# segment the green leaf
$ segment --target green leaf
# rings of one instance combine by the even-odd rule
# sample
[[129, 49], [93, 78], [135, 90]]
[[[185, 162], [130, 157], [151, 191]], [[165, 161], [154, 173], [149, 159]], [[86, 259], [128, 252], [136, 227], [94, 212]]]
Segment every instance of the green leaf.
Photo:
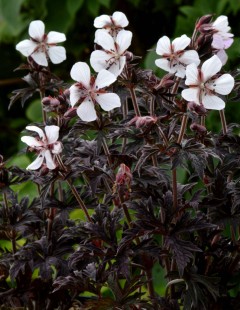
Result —
[[68, 11], [72, 18], [73, 17], [74, 17], [78, 10], [83, 6], [84, 2], [84, 0], [67, 0], [67, 7]]
[[31, 103], [28, 107], [26, 111], [26, 115], [29, 120], [33, 122], [41, 121], [42, 119], [42, 111], [41, 104], [40, 100], [35, 100], [31, 102]]
[[110, 4], [111, 0], [99, 0], [99, 3], [107, 8], [111, 7], [110, 6]]
[[97, 16], [100, 8], [100, 2], [95, 0], [88, 0], [87, 3], [87, 7], [89, 11], [92, 16]]
[[23, 29], [25, 28], [28, 21], [23, 21], [22, 16], [20, 13], [21, 11], [21, 7], [24, 2], [24, 0], [0, 0], [0, 41], [4, 41], [8, 42], [11, 38], [15, 37], [20, 34]]

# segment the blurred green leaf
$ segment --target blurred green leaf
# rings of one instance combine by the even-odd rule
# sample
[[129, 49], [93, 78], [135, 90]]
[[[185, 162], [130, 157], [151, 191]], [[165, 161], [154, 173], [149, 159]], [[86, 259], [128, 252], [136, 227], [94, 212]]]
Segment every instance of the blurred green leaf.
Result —
[[20, 34], [23, 29], [25, 28], [28, 21], [24, 21], [22, 20], [22, 16], [20, 13], [22, 4], [24, 3], [24, 0], [0, 0], [0, 41], [8, 42], [9, 41], [14, 37], [15, 37]]
[[111, 7], [110, 6], [111, 0], [99, 0], [99, 3], [107, 8]]
[[98, 1], [92, 0], [88, 0], [87, 3], [87, 7], [89, 11], [92, 16], [97, 16], [100, 8], [100, 2]]
[[31, 102], [31, 103], [28, 107], [26, 111], [26, 115], [29, 120], [33, 122], [40, 121], [42, 120], [42, 113], [41, 104], [40, 100], [35, 100]]
[[69, 14], [73, 17], [74, 17], [78, 10], [83, 6], [84, 2], [84, 0], [67, 0], [67, 6]]

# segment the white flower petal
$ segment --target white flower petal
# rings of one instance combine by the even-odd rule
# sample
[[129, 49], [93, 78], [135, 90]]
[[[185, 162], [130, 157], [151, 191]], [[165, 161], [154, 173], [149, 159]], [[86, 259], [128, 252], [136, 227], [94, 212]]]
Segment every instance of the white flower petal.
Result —
[[31, 56], [35, 62], [39, 65], [44, 66], [48, 66], [48, 63], [46, 55], [44, 52], [35, 52], [31, 54]]
[[60, 129], [59, 127], [54, 125], [49, 125], [51, 126], [45, 126], [45, 131], [48, 143], [48, 144], [52, 144], [56, 142], [58, 140], [59, 134], [59, 129]]
[[220, 50], [215, 54], [219, 57], [219, 58], [222, 63], [223, 67], [225, 65], [228, 59], [227, 53], [226, 53], [224, 49]]
[[225, 108], [225, 102], [220, 98], [214, 95], [205, 95], [207, 96], [203, 96], [202, 101], [203, 106], [207, 109], [216, 110], [221, 110]]
[[184, 34], [185, 35], [181, 35], [183, 36], [177, 38], [172, 41], [172, 45], [175, 52], [178, 51], [184, 50], [190, 43], [191, 41], [191, 39]]
[[195, 103], [200, 104], [199, 99], [199, 89], [197, 88], [190, 87], [192, 88], [184, 89], [182, 92], [182, 96], [185, 100], [190, 101], [194, 101]]
[[113, 13], [112, 18], [114, 22], [114, 24], [123, 28], [127, 26], [129, 23], [127, 18], [125, 14], [121, 12], [117, 11]]
[[84, 121], [88, 122], [93, 121], [97, 119], [97, 115], [95, 110], [94, 103], [90, 100], [84, 100], [77, 109], [77, 113], [80, 118]]
[[86, 89], [89, 89], [90, 85], [91, 74], [89, 66], [84, 62], [78, 62], [73, 65], [73, 66], [70, 73], [72, 79], [83, 84]]
[[102, 28], [106, 26], [111, 24], [112, 23], [111, 20], [110, 16], [103, 14], [105, 15], [102, 15], [98, 17], [95, 18], [94, 23], [94, 27], [97, 28]]
[[115, 52], [116, 50], [113, 37], [110, 34], [103, 30], [97, 30], [95, 34], [95, 42], [101, 46], [104, 50], [112, 52]]
[[222, 37], [219, 33], [215, 33], [214, 35], [213, 33], [213, 37], [212, 44], [211, 44], [214, 49], [224, 49], [224, 41]]
[[112, 55], [100, 50], [96, 50], [91, 53], [90, 59], [90, 63], [94, 70], [97, 72], [101, 71], [102, 69], [106, 69], [109, 67], [110, 59], [114, 58], [113, 57]]
[[186, 67], [180, 64], [181, 65], [178, 65], [174, 68], [176, 68], [176, 74], [175, 74], [177, 77], [184, 78], [186, 73]]
[[160, 38], [157, 43], [156, 52], [159, 55], [169, 54], [171, 53], [170, 44], [171, 46], [170, 39], [166, 36], [164, 36]]
[[50, 31], [47, 36], [47, 43], [50, 44], [54, 44], [66, 41], [66, 37], [64, 33], [62, 33], [54, 31]]
[[111, 64], [112, 65], [108, 68], [108, 72], [109, 71], [117, 77], [119, 75], [120, 75], [124, 67], [126, 62], [126, 58], [125, 56], [121, 56], [118, 60], [115, 60], [115, 62]]
[[38, 41], [41, 42], [45, 33], [45, 26], [43, 22], [39, 20], [35, 20], [37, 21], [32, 21], [29, 26], [29, 34], [31, 38], [33, 38]]
[[228, 17], [223, 15], [220, 16], [214, 21], [212, 25], [214, 29], [218, 30], [219, 31], [226, 32], [231, 29], [230, 28], [228, 25]]
[[50, 151], [48, 150], [46, 150], [44, 154], [46, 162], [46, 164], [48, 168], [49, 169], [51, 170], [56, 168], [56, 165], [53, 159]]
[[36, 170], [40, 168], [43, 162], [44, 158], [44, 152], [40, 153], [36, 159], [25, 169], [29, 170]]
[[39, 136], [41, 139], [45, 139], [45, 135], [42, 129], [36, 126], [27, 126], [26, 128], [27, 130], [37, 132]]
[[197, 67], [200, 63], [200, 60], [198, 54], [195, 50], [187, 50], [189, 51], [185, 51], [179, 58], [180, 62], [184, 63], [184, 64], [188, 65], [192, 63], [196, 64]]
[[51, 149], [52, 154], [60, 154], [62, 151], [62, 143], [58, 141], [54, 143], [53, 147], [52, 151]]
[[106, 70], [101, 70], [98, 74], [96, 79], [95, 82], [95, 89], [97, 90], [101, 89], [110, 85], [116, 81], [116, 76], [110, 72]]
[[226, 95], [230, 93], [232, 90], [234, 86], [234, 78], [229, 74], [224, 74], [214, 81], [214, 84], [217, 86], [214, 86], [214, 90], [218, 93], [222, 95]]
[[193, 63], [189, 65], [186, 68], [186, 79], [185, 84], [188, 85], [198, 85], [199, 82], [198, 77], [199, 74], [198, 69], [196, 65], [196, 64]]
[[121, 30], [118, 34], [116, 40], [117, 45], [118, 43], [118, 53], [121, 55], [127, 50], [131, 43], [132, 37], [132, 32], [130, 31], [125, 30]]
[[203, 76], [203, 80], [206, 81], [208, 80], [217, 73], [221, 70], [222, 66], [222, 64], [219, 58], [215, 55], [209, 59], [204, 62], [201, 69]]
[[172, 68], [170, 66], [170, 61], [166, 60], [168, 59], [163, 58], [161, 59], [159, 59], [155, 60], [155, 64], [160, 68], [168, 72], [169, 72], [173, 73], [177, 71], [174, 68], [174, 72], [172, 72]]
[[60, 46], [53, 46], [48, 49], [48, 54], [50, 59], [53, 64], [58, 64], [62, 62], [66, 59], [66, 51], [64, 47]]
[[31, 40], [27, 40], [29, 39], [25, 40], [24, 40], [20, 42], [16, 45], [16, 50], [17, 50], [23, 54], [23, 55], [27, 57], [31, 55], [34, 51], [37, 46], [37, 44]]
[[111, 93], [105, 93], [103, 94], [99, 94], [96, 98], [96, 100], [99, 104], [103, 110], [108, 111], [109, 111], [117, 107], [119, 107], [121, 106], [121, 102], [119, 96], [117, 94]]
[[70, 102], [72, 106], [72, 107], [79, 101], [81, 97], [79, 88], [74, 84], [75, 85], [73, 85], [69, 88], [70, 94]]
[[25, 143], [29, 146], [35, 148], [33, 147], [37, 147], [42, 146], [42, 142], [37, 140], [36, 138], [29, 136], [23, 136], [22, 138], [21, 136], [21, 141]]

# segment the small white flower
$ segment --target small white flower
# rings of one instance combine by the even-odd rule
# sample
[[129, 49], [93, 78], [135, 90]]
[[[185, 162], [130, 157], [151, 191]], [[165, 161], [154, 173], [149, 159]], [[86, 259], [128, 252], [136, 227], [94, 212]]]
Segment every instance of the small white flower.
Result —
[[226, 49], [230, 47], [231, 46], [233, 42], [233, 38], [232, 38], [234, 35], [228, 32], [232, 29], [229, 27], [228, 18], [227, 16], [220, 16], [213, 22], [212, 27], [214, 31], [212, 45], [212, 47], [218, 50]]
[[30, 22], [29, 29], [30, 40], [28, 39], [24, 40], [20, 42], [16, 45], [16, 49], [21, 52], [24, 56], [28, 57], [31, 56], [36, 63], [42, 66], [48, 66], [48, 59], [49, 57], [52, 63], [56, 64], [60, 63], [66, 59], [66, 51], [64, 47], [60, 46], [56, 46], [57, 44], [66, 40], [65, 34], [58, 32], [52, 31], [45, 35], [45, 26], [43, 22], [39, 20]]
[[218, 56], [215, 55], [203, 63], [201, 69], [197, 68], [196, 64], [191, 64], [187, 66], [186, 71], [186, 79], [185, 84], [189, 86], [189, 88], [182, 91], [182, 96], [185, 100], [189, 101], [193, 101], [198, 104], [202, 104], [207, 109], [218, 110], [222, 110], [225, 106], [225, 102], [220, 98], [216, 95], [225, 95], [229, 94], [232, 90], [234, 86], [234, 78], [229, 74], [224, 74], [217, 77], [213, 77], [222, 69], [222, 64]]
[[98, 16], [100, 17], [95, 18], [94, 23], [94, 27], [98, 28], [102, 28], [114, 37], [116, 37], [117, 33], [121, 30], [129, 24], [127, 23], [129, 23], [125, 14], [121, 12], [114, 12], [112, 16], [104, 15]]
[[83, 62], [79, 62], [74, 64], [71, 70], [70, 74], [73, 80], [78, 82], [70, 87], [70, 102], [72, 106], [79, 102], [81, 103], [77, 109], [77, 113], [80, 118], [84, 121], [88, 122], [96, 120], [97, 116], [94, 105], [97, 103], [100, 105], [103, 110], [108, 111], [121, 106], [120, 97], [116, 94], [112, 93], [108, 93], [103, 89], [116, 81], [116, 77], [113, 74], [106, 70], [101, 70], [95, 79], [91, 74], [89, 66]]
[[162, 36], [157, 43], [156, 53], [163, 58], [155, 60], [155, 64], [162, 69], [170, 73], [175, 73], [177, 77], [184, 78], [185, 76], [186, 66], [192, 63], [199, 65], [200, 61], [198, 54], [195, 50], [184, 50], [190, 43], [191, 39], [185, 35], [183, 35], [175, 39], [171, 43], [169, 38], [166, 36]]
[[30, 148], [38, 153], [38, 157], [25, 169], [29, 170], [36, 170], [40, 168], [45, 161], [47, 168], [51, 170], [56, 168], [56, 163], [54, 162], [53, 155], [58, 154], [62, 152], [62, 146], [61, 142], [57, 141], [59, 136], [59, 127], [54, 125], [49, 126], [45, 126], [44, 131], [40, 128], [36, 126], [27, 126], [26, 129], [37, 133], [39, 137], [25, 136], [21, 137], [21, 141], [27, 144]]
[[124, 54], [130, 45], [132, 38], [132, 31], [121, 30], [117, 35], [116, 40], [109, 34], [103, 30], [97, 30], [95, 38], [96, 43], [101, 46], [104, 50], [97, 50], [91, 53], [90, 62], [95, 71], [98, 72], [104, 69], [108, 70], [116, 76], [118, 76], [122, 71], [124, 67], [126, 62], [126, 58]]

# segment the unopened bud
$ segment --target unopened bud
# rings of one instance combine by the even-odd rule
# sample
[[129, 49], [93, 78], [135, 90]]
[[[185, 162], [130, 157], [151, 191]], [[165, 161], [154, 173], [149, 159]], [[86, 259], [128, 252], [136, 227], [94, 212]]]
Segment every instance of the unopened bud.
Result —
[[42, 100], [42, 104], [46, 106], [50, 105], [52, 97], [44, 97]]
[[158, 118], [157, 117], [149, 116], [144, 116], [142, 117], [136, 116], [127, 124], [130, 125], [135, 124], [136, 128], [139, 128], [144, 127], [150, 125], [152, 125], [156, 123]]
[[207, 110], [206, 109], [202, 104], [198, 104], [194, 102], [188, 102], [188, 108], [190, 111], [195, 113], [199, 115], [205, 115], [207, 114]]
[[60, 101], [56, 98], [51, 98], [50, 103], [50, 104], [52, 107], [56, 107], [60, 105]]
[[120, 167], [117, 173], [116, 178], [116, 185], [126, 185], [129, 189], [132, 179], [132, 175], [131, 171], [129, 167], [122, 163], [121, 165], [120, 163]]
[[201, 134], [207, 133], [206, 132], [207, 130], [205, 126], [195, 123], [193, 123], [190, 125], [190, 129], [193, 131], [195, 131]]
[[205, 15], [200, 18], [197, 22], [195, 28], [198, 30], [201, 26], [205, 24], [209, 24], [210, 23], [212, 19], [212, 15], [208, 14], [209, 15]]
[[69, 98], [70, 94], [70, 93], [69, 89], [65, 89], [63, 93], [63, 95], [67, 98]]
[[129, 52], [131, 51], [126, 51], [124, 54], [125, 58], [126, 56], [126, 61], [132, 61], [134, 57], [133, 53]]
[[76, 116], [78, 114], [76, 112], [77, 108], [70, 108], [64, 113], [64, 117], [68, 118], [72, 118]]

